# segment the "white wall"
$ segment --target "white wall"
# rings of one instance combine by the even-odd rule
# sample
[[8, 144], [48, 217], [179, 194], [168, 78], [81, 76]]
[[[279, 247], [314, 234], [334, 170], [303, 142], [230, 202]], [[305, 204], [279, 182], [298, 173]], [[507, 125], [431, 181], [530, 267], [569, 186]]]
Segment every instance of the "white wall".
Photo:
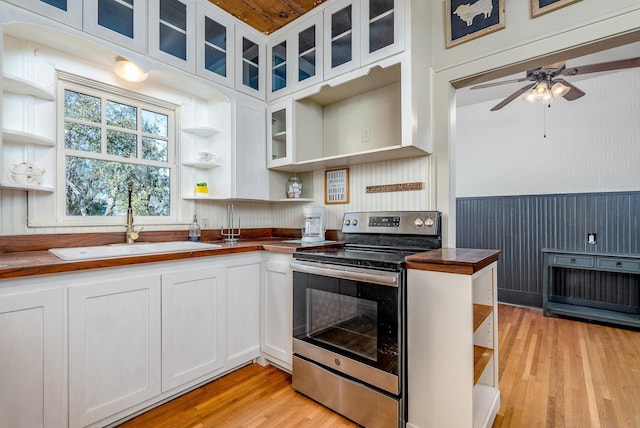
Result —
[[[518, 98], [503, 108], [494, 112], [489, 111], [500, 99], [458, 108], [456, 126], [456, 193], [457, 197], [594, 192], [609, 191], [640, 190], [640, 69], [631, 69], [575, 82], [587, 95], [574, 101], [556, 100], [549, 108], [541, 103], [531, 104]], [[505, 97], [515, 89], [510, 86], [501, 87]]]

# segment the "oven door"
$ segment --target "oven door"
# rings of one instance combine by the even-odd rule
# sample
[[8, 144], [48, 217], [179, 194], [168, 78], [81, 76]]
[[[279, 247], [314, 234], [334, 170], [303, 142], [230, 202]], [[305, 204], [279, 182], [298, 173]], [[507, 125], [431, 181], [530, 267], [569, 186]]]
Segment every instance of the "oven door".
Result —
[[293, 353], [396, 395], [400, 393], [399, 383], [401, 335], [401, 293], [403, 281], [403, 272], [391, 272], [299, 261], [295, 261], [291, 264], [293, 273]]

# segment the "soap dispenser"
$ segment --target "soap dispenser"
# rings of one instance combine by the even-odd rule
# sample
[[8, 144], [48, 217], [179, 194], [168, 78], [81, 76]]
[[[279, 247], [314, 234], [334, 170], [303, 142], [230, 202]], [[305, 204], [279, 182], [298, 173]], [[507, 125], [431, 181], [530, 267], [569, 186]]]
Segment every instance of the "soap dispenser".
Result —
[[196, 242], [200, 241], [201, 237], [201, 230], [199, 225], [197, 221], [197, 217], [195, 213], [193, 219], [193, 221], [189, 228], [188, 240]]

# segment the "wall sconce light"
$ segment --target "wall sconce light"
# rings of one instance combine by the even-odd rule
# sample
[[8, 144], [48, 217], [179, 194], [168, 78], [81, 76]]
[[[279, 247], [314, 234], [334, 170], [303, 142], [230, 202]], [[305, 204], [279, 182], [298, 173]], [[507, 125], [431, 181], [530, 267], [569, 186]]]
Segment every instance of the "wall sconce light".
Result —
[[117, 57], [113, 69], [117, 76], [121, 78], [130, 82], [142, 82], [148, 77], [148, 73], [146, 72], [136, 64], [126, 59], [121, 57]]
[[543, 80], [538, 82], [537, 84], [525, 92], [523, 99], [531, 103], [541, 100], [544, 103], [549, 103], [557, 98], [565, 95], [571, 88], [560, 82], [556, 82]]

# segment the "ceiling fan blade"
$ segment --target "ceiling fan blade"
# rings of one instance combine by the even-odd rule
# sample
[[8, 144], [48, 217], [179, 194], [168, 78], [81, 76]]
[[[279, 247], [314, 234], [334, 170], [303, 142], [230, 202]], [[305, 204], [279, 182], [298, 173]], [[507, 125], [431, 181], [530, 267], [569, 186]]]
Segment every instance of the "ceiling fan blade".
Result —
[[554, 79], [554, 82], [559, 82], [565, 85], [571, 89], [562, 97], [564, 98], [568, 101], [572, 101], [577, 99], [585, 95], [585, 92], [581, 90], [574, 85], [563, 79]]
[[572, 76], [574, 75], [591, 73], [616, 70], [636, 67], [640, 67], [640, 57], [613, 61], [568, 68], [559, 74]]
[[502, 81], [490, 83], [476, 85], [469, 88], [470, 89], [480, 89], [492, 87], [499, 86], [506, 84], [521, 82], [529, 80], [533, 80], [526, 77], [525, 78], [521, 78]]
[[535, 86], [536, 82], [534, 82], [523, 87], [518, 90], [493, 107], [490, 111], [495, 111], [500, 109], [505, 106], [512, 101], [522, 95], [528, 90], [534, 86]]

